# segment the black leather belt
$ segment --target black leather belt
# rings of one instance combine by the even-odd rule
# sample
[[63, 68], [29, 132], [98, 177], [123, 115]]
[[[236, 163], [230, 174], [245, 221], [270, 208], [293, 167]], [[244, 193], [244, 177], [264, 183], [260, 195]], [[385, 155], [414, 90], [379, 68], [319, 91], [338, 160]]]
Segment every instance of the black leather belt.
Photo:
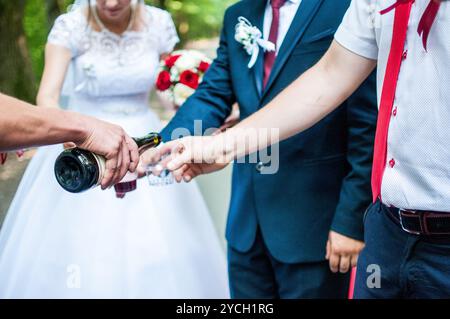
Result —
[[450, 236], [450, 213], [425, 211], [420, 211], [406, 210], [393, 207], [389, 207], [382, 205], [399, 224], [405, 232], [416, 235], [433, 236]]

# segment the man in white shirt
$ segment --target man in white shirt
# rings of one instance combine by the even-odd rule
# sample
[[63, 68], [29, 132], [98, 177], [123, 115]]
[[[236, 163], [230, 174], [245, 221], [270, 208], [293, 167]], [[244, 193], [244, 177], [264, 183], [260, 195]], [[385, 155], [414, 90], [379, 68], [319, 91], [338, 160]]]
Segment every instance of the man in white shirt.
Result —
[[[373, 205], [367, 210], [365, 218], [365, 248], [359, 257], [355, 291], [355, 298], [448, 298], [450, 294], [450, 153], [449, 145], [450, 137], [450, 40], [450, 0], [385, 0], [353, 0], [329, 50], [320, 61], [263, 109], [220, 136], [187, 139], [164, 146], [167, 151], [175, 146], [183, 151], [176, 155], [168, 165], [175, 173], [189, 179], [197, 175], [198, 167], [204, 171], [209, 169], [207, 164], [182, 164], [194, 161], [226, 161], [263, 148], [276, 141], [252, 140], [248, 149], [240, 148], [236, 141], [248, 138], [240, 129], [273, 127], [280, 128], [280, 138], [284, 139], [308, 128], [331, 112], [354, 91], [378, 64], [378, 89], [379, 109], [372, 176]], [[221, 154], [210, 158], [197, 158], [198, 154]]]
[[[231, 295], [236, 298], [345, 298], [348, 292], [349, 272], [363, 246], [363, 213], [370, 201], [370, 175], [376, 119], [375, 77], [371, 77], [354, 96], [342, 102], [341, 107], [306, 134], [300, 134], [279, 145], [279, 153], [273, 150], [271, 158], [259, 156], [255, 161], [234, 164], [233, 171], [232, 194], [226, 231]], [[230, 7], [225, 14], [223, 30], [216, 58], [197, 90], [180, 109], [161, 134], [165, 142], [178, 137], [175, 132], [180, 128], [188, 129], [191, 134], [201, 134], [208, 129], [220, 127], [230, 112], [234, 102], [239, 104], [242, 118], [248, 117], [271, 101], [276, 95], [321, 58], [331, 44], [334, 34], [350, 4], [350, 0], [243, 0]], [[251, 56], [236, 36], [236, 24], [245, 22], [246, 26], [274, 45], [275, 50], [264, 52], [261, 47], [254, 65], [249, 64]], [[194, 121], [201, 121], [203, 131], [196, 133]]]
[[[366, 214], [366, 248], [361, 257], [356, 288], [356, 298], [395, 298], [402, 297], [421, 298], [450, 296], [450, 282], [448, 275], [450, 268], [450, 168], [450, 88], [450, 2], [433, 1], [409, 1], [397, 5], [396, 1], [354, 1], [335, 37], [336, 41], [348, 50], [365, 58], [378, 61], [378, 98], [381, 108], [385, 108], [386, 118], [381, 110], [378, 124], [372, 183], [374, 199], [382, 200]], [[401, 57], [395, 70], [395, 52], [397, 45]], [[374, 13], [366, 9], [373, 5]], [[374, 279], [379, 274], [382, 281]], [[405, 29], [402, 35], [402, 19]], [[394, 221], [386, 220], [386, 216]]]

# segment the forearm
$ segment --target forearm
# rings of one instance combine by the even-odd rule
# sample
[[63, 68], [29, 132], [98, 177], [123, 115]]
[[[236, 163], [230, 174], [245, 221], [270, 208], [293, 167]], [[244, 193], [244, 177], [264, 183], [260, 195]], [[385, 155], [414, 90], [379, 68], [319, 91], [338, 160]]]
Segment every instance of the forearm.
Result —
[[26, 103], [4, 95], [0, 95], [0, 133], [0, 150], [10, 150], [19, 148], [61, 143], [69, 141], [75, 141], [82, 140], [86, 137], [87, 133], [82, 115], [51, 108], [38, 108]]
[[41, 107], [54, 108], [60, 108], [59, 101], [60, 97], [58, 93], [52, 93], [43, 91], [42, 88], [41, 88], [37, 95], [36, 102], [37, 106]]
[[59, 108], [59, 104], [62, 87], [66, 77], [66, 73], [72, 57], [72, 54], [70, 50], [64, 47], [58, 45], [54, 45], [49, 43], [46, 47], [45, 54], [45, 66], [39, 89], [37, 96], [37, 105], [49, 108]]
[[[228, 158], [236, 158], [251, 153], [292, 136], [309, 128], [322, 119], [345, 101], [363, 82], [376, 66], [376, 62], [356, 55], [345, 49], [335, 42], [318, 64], [302, 75], [270, 103], [265, 107], [233, 128], [229, 130], [221, 137], [225, 139], [227, 147], [225, 152]], [[276, 129], [279, 133], [271, 135], [267, 138], [259, 138], [261, 130], [271, 130]], [[245, 145], [238, 142], [243, 140], [248, 141]]]
[[[178, 133], [182, 135], [202, 135], [207, 133], [211, 134], [215, 130], [219, 128], [224, 122], [226, 118], [230, 113], [232, 101], [227, 101], [219, 97], [213, 98], [206, 97], [203, 90], [197, 92], [182, 106], [174, 117], [165, 128], [161, 131], [161, 135], [164, 141], [166, 142], [180, 137]], [[209, 90], [205, 89], [206, 93]]]

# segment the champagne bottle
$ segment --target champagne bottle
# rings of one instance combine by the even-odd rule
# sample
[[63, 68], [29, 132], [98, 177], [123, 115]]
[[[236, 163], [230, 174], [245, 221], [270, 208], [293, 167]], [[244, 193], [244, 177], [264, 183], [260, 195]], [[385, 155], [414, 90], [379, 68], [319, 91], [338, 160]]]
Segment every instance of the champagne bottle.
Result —
[[[54, 170], [57, 181], [64, 190], [73, 193], [80, 193], [98, 186], [103, 178], [106, 169], [105, 164], [106, 161], [104, 157], [89, 151], [78, 148], [71, 148], [63, 151], [56, 160]], [[140, 154], [141, 153], [150, 148], [157, 147], [161, 142], [161, 136], [157, 133], [151, 133], [143, 137], [133, 139], [138, 146]]]

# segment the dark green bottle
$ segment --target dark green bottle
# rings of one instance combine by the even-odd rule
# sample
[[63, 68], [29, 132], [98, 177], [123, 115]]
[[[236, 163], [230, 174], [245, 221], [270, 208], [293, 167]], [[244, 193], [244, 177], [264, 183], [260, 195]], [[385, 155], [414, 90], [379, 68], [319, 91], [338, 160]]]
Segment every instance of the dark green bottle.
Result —
[[[58, 157], [55, 162], [54, 170], [56, 178], [61, 187], [67, 191], [73, 193], [80, 193], [95, 187], [98, 186], [103, 178], [105, 171], [105, 158], [92, 152], [77, 148], [71, 148], [63, 151]], [[157, 133], [151, 133], [143, 137], [133, 139], [138, 146], [140, 153], [141, 153], [150, 148], [158, 146], [161, 142], [161, 136]]]

